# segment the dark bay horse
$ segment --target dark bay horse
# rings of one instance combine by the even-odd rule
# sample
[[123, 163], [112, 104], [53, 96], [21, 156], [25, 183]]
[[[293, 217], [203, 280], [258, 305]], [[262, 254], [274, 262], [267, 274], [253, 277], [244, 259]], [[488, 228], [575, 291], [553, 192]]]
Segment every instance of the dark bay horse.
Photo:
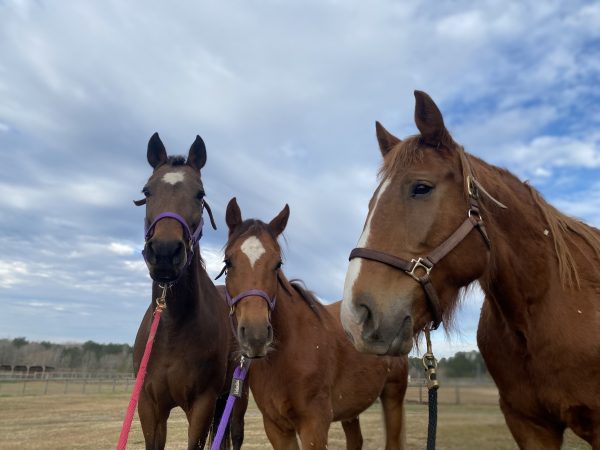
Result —
[[385, 421], [387, 450], [404, 448], [403, 417], [403, 402], [407, 384], [407, 357], [378, 357], [357, 352], [344, 334], [339, 318], [340, 302], [325, 307], [309, 292], [296, 282], [288, 282], [281, 269], [282, 257], [277, 238], [285, 229], [290, 214], [287, 206], [268, 224], [253, 219], [243, 220], [236, 200], [232, 199], [227, 207], [226, 219], [229, 230], [229, 238], [225, 251], [227, 274], [226, 285], [234, 326], [242, 353], [253, 360], [250, 370], [249, 384], [262, 415], [267, 436], [275, 449], [298, 449], [297, 432], [304, 449], [327, 449], [328, 429], [332, 421], [341, 421], [347, 440], [347, 449], [361, 449], [362, 441], [358, 415], [381, 397]]
[[486, 295], [478, 330], [478, 344], [487, 366], [499, 389], [500, 405], [509, 428], [521, 449], [559, 449], [567, 426], [596, 449], [600, 450], [600, 232], [560, 212], [547, 203], [537, 191], [508, 172], [468, 154], [452, 138], [436, 105], [426, 93], [416, 91], [415, 122], [421, 134], [401, 141], [377, 123], [376, 130], [383, 161], [380, 184], [373, 196], [363, 232], [356, 249], [352, 251], [344, 291], [342, 322], [359, 350], [380, 354], [405, 354], [411, 349], [413, 335], [431, 322], [449, 321], [457, 304], [460, 289], [477, 279]]
[[[168, 157], [164, 146], [156, 132], [148, 143], [147, 159], [154, 171], [143, 189], [145, 200], [136, 201], [136, 205], [146, 204], [146, 240], [144, 255], [153, 282], [151, 303], [141, 323], [134, 345], [134, 368], [137, 373], [149, 332], [156, 300], [162, 293], [161, 285], [167, 284], [166, 307], [162, 315], [148, 367], [148, 371], [140, 397], [138, 410], [147, 449], [163, 449], [166, 441], [167, 422], [171, 409], [179, 405], [185, 412], [189, 423], [188, 434], [188, 449], [203, 448], [212, 423], [214, 432], [224, 406], [234, 363], [230, 355], [237, 347], [230, 329], [227, 306], [207, 274], [201, 259], [198, 242], [202, 228], [205, 193], [199, 172], [206, 162], [206, 148], [199, 135], [190, 148], [188, 157]], [[232, 427], [234, 448], [240, 448], [243, 438], [243, 410], [233, 418]]]

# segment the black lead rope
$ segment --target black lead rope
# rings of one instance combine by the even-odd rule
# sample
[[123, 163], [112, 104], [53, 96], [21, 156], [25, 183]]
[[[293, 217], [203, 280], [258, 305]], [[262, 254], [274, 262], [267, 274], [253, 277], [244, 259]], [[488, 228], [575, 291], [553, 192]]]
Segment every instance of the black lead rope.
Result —
[[433, 355], [430, 337], [430, 331], [427, 327], [425, 331], [427, 346], [427, 351], [423, 357], [423, 365], [424, 365], [428, 391], [428, 400], [429, 418], [428, 425], [427, 450], [435, 450], [437, 423], [437, 393], [439, 386], [436, 370], [437, 368], [437, 361]]

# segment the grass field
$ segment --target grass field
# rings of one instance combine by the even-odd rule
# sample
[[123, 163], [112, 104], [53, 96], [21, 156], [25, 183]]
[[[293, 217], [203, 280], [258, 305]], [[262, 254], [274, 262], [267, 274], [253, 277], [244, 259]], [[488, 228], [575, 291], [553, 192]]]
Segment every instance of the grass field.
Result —
[[[43, 449], [115, 449], [123, 416], [130, 395], [126, 392], [107, 392], [82, 394], [10, 395], [0, 393], [0, 449], [20, 449], [24, 450]], [[498, 406], [486, 401], [479, 403], [460, 404], [442, 403], [439, 408], [438, 433], [438, 449], [453, 449], [476, 450], [489, 449], [500, 450], [517, 448], [506, 427]], [[427, 422], [427, 406], [410, 403], [406, 405], [407, 449], [425, 449]], [[365, 443], [364, 448], [370, 450], [383, 449], [383, 433], [380, 408], [377, 404], [360, 416]], [[246, 418], [246, 437], [243, 449], [270, 449], [262, 427], [262, 419], [254, 404], [250, 406]], [[187, 422], [182, 411], [177, 409], [172, 412], [169, 425], [167, 449], [185, 449]], [[345, 449], [345, 442], [340, 425], [336, 423], [331, 427], [329, 449]], [[136, 416], [129, 441], [128, 449], [144, 449], [140, 424]], [[568, 433], [563, 449], [590, 449], [587, 444]], [[494, 398], [494, 392], [478, 392], [490, 398]], [[410, 391], [409, 397], [419, 394], [415, 391]], [[461, 401], [466, 401], [465, 395], [461, 393]]]

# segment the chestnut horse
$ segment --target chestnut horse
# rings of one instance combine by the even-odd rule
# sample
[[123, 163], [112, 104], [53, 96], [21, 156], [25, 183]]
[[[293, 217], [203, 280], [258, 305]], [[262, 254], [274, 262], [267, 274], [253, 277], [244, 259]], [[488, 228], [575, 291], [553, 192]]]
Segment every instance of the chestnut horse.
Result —
[[548, 204], [537, 191], [508, 172], [468, 154], [452, 138], [436, 105], [426, 93], [416, 91], [415, 122], [421, 134], [401, 141], [376, 123], [377, 135], [383, 159], [381, 182], [372, 199], [363, 232], [348, 268], [342, 308], [342, 322], [359, 350], [380, 354], [406, 354], [412, 346], [412, 336], [431, 322], [449, 321], [458, 302], [459, 290], [477, 279], [486, 295], [479, 322], [478, 345], [489, 370], [499, 389], [501, 408], [513, 437], [521, 449], [559, 449], [567, 426], [596, 449], [600, 450], [600, 293], [600, 232], [565, 215]]
[[299, 284], [287, 281], [281, 269], [282, 257], [277, 238], [285, 229], [289, 215], [288, 205], [268, 224], [253, 219], [243, 220], [236, 200], [232, 199], [227, 208], [226, 219], [229, 230], [229, 239], [225, 249], [226, 287], [234, 326], [242, 353], [253, 360], [249, 374], [250, 389], [262, 414], [267, 436], [275, 449], [298, 449], [297, 432], [304, 449], [327, 449], [328, 432], [331, 421], [341, 421], [347, 440], [347, 449], [361, 449], [362, 441], [358, 415], [381, 397], [385, 421], [387, 450], [404, 448], [403, 401], [407, 385], [407, 357], [378, 357], [357, 352], [344, 334], [339, 318], [340, 302], [325, 306]]
[[[169, 286], [166, 292], [166, 307], [160, 321], [139, 402], [138, 410], [147, 449], [163, 449], [165, 445], [167, 420], [172, 408], [179, 406], [185, 411], [188, 421], [188, 449], [203, 448], [211, 426], [217, 424], [224, 407], [234, 362], [229, 356], [237, 347], [230, 329], [227, 307], [207, 274], [200, 257], [198, 241], [201, 235], [205, 203], [200, 171], [206, 161], [206, 148], [199, 135], [190, 148], [188, 157], [168, 157], [160, 137], [155, 132], [148, 144], [147, 158], [154, 171], [142, 190], [146, 198], [135, 203], [139, 205], [146, 204], [146, 240], [144, 255], [152, 280], [152, 301], [141, 323], [134, 345], [134, 368], [137, 373], [152, 322], [155, 300], [162, 294], [161, 283]], [[243, 402], [239, 402], [231, 425], [234, 448], [240, 448], [243, 438]]]

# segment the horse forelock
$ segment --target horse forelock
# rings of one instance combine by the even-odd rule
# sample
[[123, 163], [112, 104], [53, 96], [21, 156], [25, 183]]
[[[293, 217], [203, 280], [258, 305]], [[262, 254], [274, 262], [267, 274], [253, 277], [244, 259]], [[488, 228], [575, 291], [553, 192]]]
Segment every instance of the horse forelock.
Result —
[[186, 159], [184, 156], [180, 155], [175, 155], [173, 156], [169, 156], [166, 162], [167, 165], [174, 167], [186, 165]]
[[267, 224], [257, 219], [246, 219], [239, 225], [235, 229], [229, 237], [227, 242], [224, 247], [225, 253], [228, 253], [236, 242], [242, 238], [242, 236], [251, 235], [257, 236], [264, 232], [268, 234], [274, 241], [279, 252], [283, 253], [277, 241], [277, 237]]

